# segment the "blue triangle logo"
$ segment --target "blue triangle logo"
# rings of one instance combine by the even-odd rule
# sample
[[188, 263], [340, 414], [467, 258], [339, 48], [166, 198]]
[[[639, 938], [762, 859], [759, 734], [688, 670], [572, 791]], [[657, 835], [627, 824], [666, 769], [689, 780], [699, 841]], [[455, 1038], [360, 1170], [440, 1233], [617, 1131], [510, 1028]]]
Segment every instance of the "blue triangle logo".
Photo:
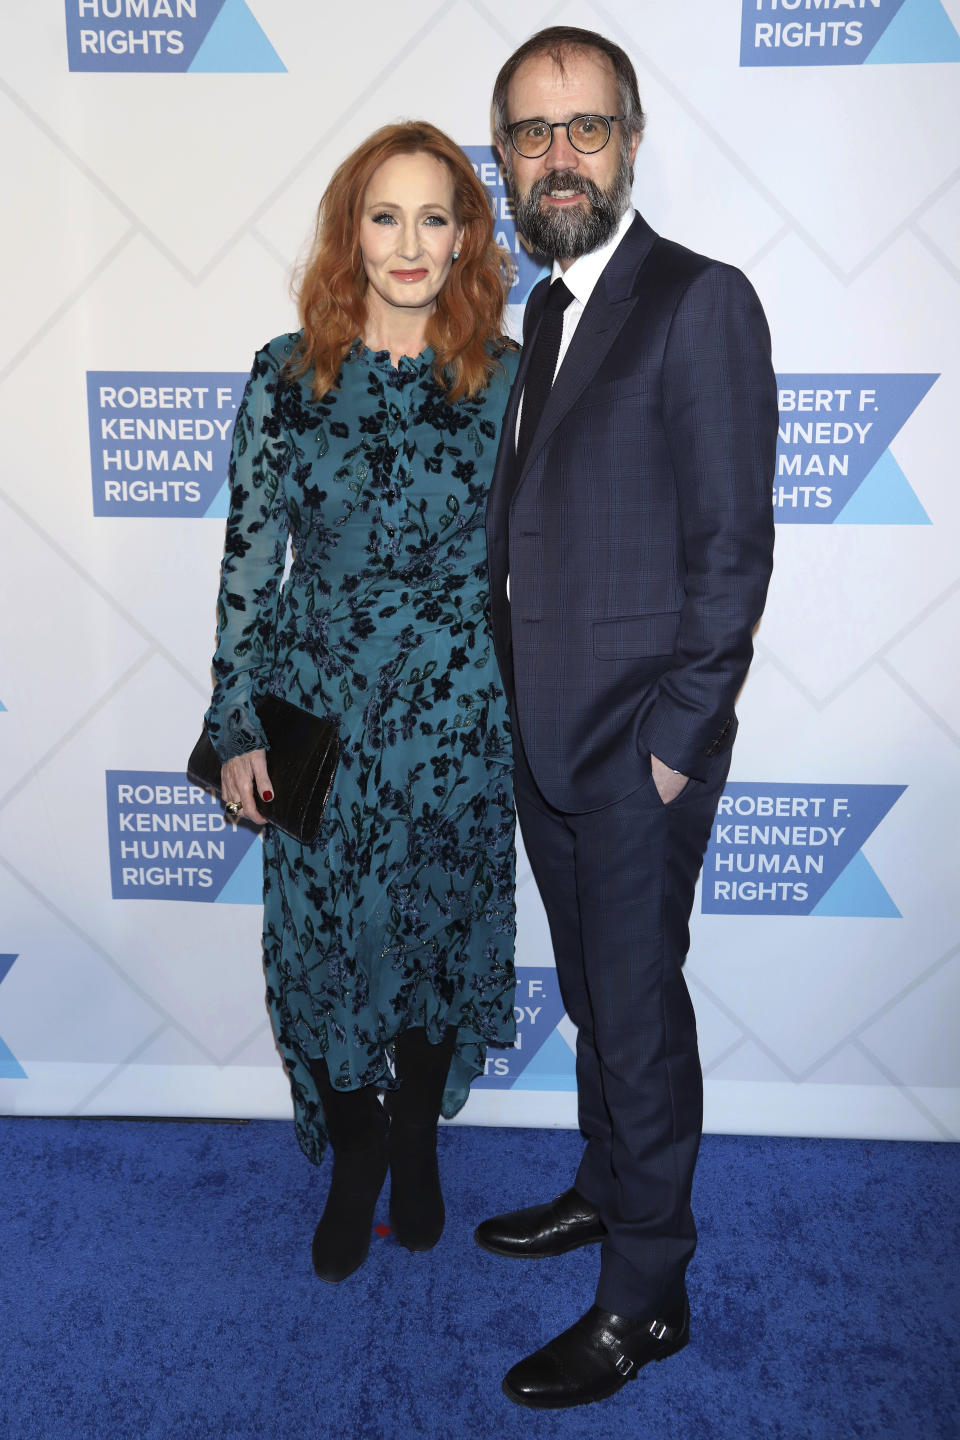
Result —
[[0, 1079], [27, 1079], [26, 1073], [17, 1061], [10, 1050], [0, 1037]]
[[212, 518], [225, 519], [228, 515], [230, 496], [230, 489], [229, 482], [225, 481], [215, 494], [204, 514], [206, 518]]
[[810, 914], [814, 916], [876, 918], [901, 918], [901, 914], [862, 852], [858, 851]]
[[0, 712], [6, 712], [8, 708], [4, 705], [2, 701], [0, 701]]
[[286, 68], [244, 0], [226, 0], [189, 67], [190, 73], [286, 73]]
[[552, 1033], [535, 1054], [528, 1065], [520, 1074], [512, 1087], [525, 1090], [576, 1091], [577, 1086], [574, 1054], [557, 1029]]
[[960, 36], [946, 13], [940, 0], [907, 0], [893, 18], [866, 59], [867, 64], [892, 64], [960, 61]]
[[263, 857], [262, 846], [257, 839], [252, 843], [217, 897], [217, 903], [248, 904], [260, 905], [263, 901]]
[[835, 524], [872, 524], [927, 525], [932, 523], [889, 448], [883, 453], [834, 520]]
[[[0, 1079], [26, 1079], [26, 1073], [2, 1039], [0, 1037]], [[14, 954], [2, 954], [0, 958], [0, 984], [4, 980], [18, 957]]]

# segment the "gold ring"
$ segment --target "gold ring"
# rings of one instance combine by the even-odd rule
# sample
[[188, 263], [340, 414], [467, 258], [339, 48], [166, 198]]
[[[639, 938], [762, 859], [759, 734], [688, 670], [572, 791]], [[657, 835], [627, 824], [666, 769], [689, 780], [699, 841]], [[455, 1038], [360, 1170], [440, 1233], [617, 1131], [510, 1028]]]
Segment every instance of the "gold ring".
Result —
[[225, 805], [225, 813], [230, 820], [235, 821], [242, 811], [242, 803], [238, 801], [231, 801]]

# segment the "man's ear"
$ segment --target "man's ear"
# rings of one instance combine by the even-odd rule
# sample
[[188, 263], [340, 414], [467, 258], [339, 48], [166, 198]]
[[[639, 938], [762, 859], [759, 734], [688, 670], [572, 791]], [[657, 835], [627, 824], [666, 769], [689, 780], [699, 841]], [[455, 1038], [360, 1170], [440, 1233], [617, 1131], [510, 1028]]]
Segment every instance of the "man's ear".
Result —
[[639, 147], [641, 136], [639, 133], [634, 132], [631, 137], [630, 148], [630, 164], [633, 165], [637, 151]]

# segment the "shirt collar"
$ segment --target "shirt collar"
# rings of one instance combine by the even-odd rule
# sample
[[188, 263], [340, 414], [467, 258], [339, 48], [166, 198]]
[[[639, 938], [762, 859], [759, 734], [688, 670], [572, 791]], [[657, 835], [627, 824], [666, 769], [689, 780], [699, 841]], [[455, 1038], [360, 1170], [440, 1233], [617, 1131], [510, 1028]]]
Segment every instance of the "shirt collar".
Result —
[[628, 206], [614, 234], [605, 244], [575, 260], [565, 272], [560, 268], [559, 261], [554, 261], [551, 280], [561, 278], [576, 300], [585, 307], [605, 267], [632, 224], [636, 214], [633, 206]]

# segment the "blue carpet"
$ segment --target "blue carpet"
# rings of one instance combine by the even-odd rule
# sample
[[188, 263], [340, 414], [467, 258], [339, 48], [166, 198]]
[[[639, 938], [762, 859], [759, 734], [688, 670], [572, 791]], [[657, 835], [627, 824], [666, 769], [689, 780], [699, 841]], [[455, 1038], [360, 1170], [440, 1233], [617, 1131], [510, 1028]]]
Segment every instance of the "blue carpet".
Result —
[[472, 1227], [489, 1212], [550, 1197], [570, 1183], [581, 1143], [573, 1133], [448, 1127], [440, 1136], [449, 1223], [438, 1249], [418, 1258], [375, 1236], [367, 1266], [338, 1288], [314, 1279], [308, 1249], [329, 1176], [303, 1162], [290, 1126], [2, 1119], [0, 1123], [0, 1342], [3, 1361], [0, 1431], [3, 1440], [378, 1440], [573, 1440], [755, 1440], [958, 1440], [960, 1146], [711, 1137], [704, 1142], [695, 1195], [702, 1242], [689, 1277], [694, 1319], [691, 1346], [599, 1406], [544, 1415], [517, 1409], [500, 1394], [501, 1376], [516, 1359], [576, 1318], [592, 1299], [598, 1250], [540, 1263], [497, 1260], [472, 1245]]

